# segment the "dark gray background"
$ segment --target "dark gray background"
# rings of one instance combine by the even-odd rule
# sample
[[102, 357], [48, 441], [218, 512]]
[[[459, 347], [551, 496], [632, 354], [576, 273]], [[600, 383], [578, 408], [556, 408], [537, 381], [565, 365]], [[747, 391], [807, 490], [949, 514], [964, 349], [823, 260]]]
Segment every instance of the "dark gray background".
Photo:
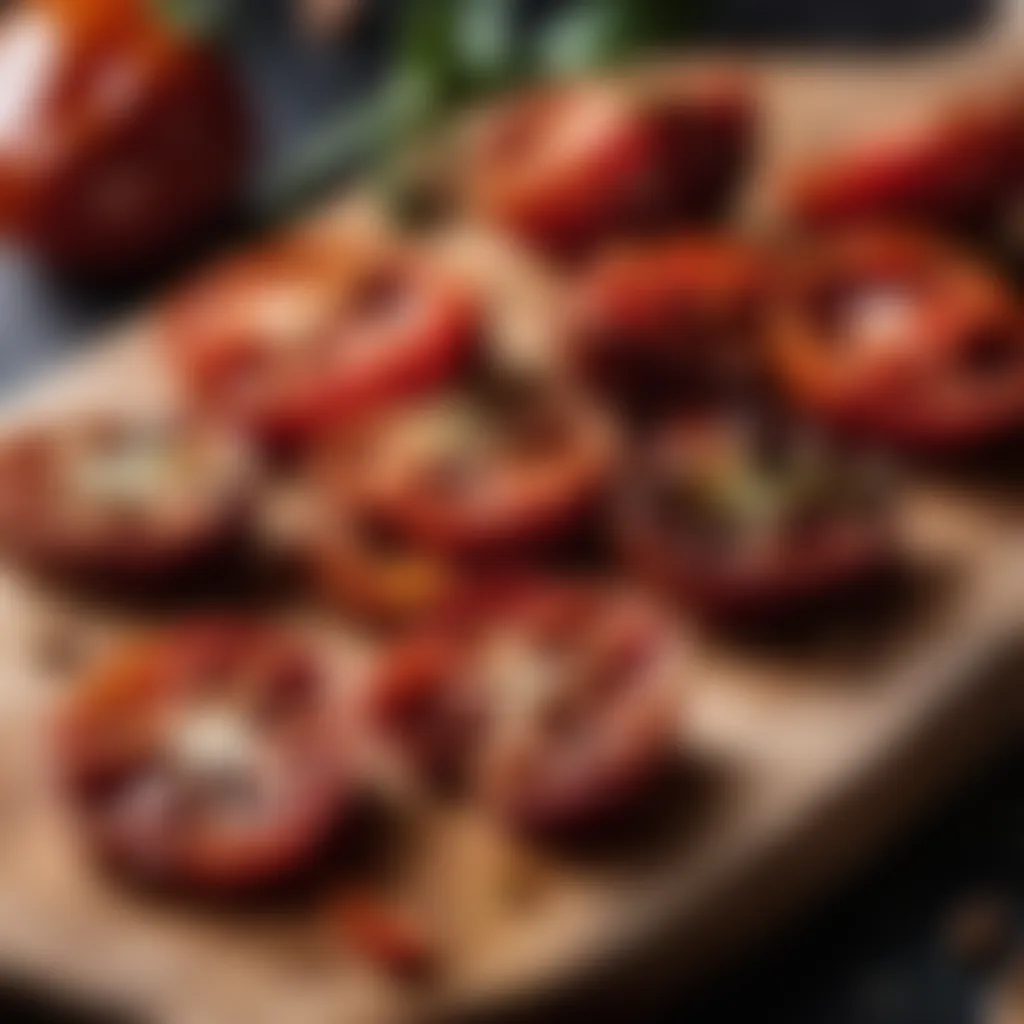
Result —
[[[757, 1021], [766, 1024], [962, 1024], [975, 1020], [975, 1007], [988, 979], [952, 961], [939, 939], [944, 921], [958, 901], [974, 892], [995, 893], [1017, 912], [1024, 901], [1024, 758], [1012, 757], [966, 786], [957, 802], [911, 830], [913, 834], [807, 921], [703, 994], [695, 1006], [664, 1006], [655, 1016], [666, 1021], [685, 1018], [695, 1024]], [[284, 1], [243, 0], [246, 16], [231, 44], [258, 111], [263, 140], [257, 176], [263, 176], [344, 98], [366, 89], [387, 60], [386, 18], [378, 18], [344, 47], [311, 49], [294, 36]], [[972, 31], [985, 15], [976, 0], [701, 0], [701, 33], [708, 38], [757, 43], [783, 41], [814, 45], [910, 47]], [[0, 388], [6, 390], [51, 365], [60, 355], [84, 344], [88, 333], [107, 318], [142, 298], [161, 281], [105, 295], [50, 280], [14, 253], [0, 253]], [[0, 995], [0, 1020], [8, 1022], [65, 1018], [53, 1006], [40, 1007], [12, 990]], [[637, 1005], [628, 1016], [646, 1018]]]

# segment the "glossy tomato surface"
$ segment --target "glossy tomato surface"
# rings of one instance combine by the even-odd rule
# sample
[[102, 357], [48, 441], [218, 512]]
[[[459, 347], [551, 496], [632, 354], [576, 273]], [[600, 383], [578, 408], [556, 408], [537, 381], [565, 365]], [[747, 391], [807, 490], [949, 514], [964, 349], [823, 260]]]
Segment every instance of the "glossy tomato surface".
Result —
[[620, 91], [601, 87], [572, 85], [520, 97], [482, 115], [467, 141], [466, 186], [470, 205], [476, 213], [530, 243], [559, 253], [586, 248], [599, 238], [650, 216], [653, 182], [659, 155], [658, 139], [651, 121]]
[[397, 244], [355, 234], [345, 237], [292, 237], [232, 260], [200, 279], [171, 306], [165, 318], [165, 344], [183, 372], [186, 385], [200, 406], [239, 424], [269, 445], [291, 445], [311, 440], [333, 425], [362, 417], [378, 407], [441, 383], [462, 365], [477, 337], [477, 310], [470, 292], [428, 258]]
[[185, 623], [122, 647], [70, 692], [57, 720], [57, 755], [80, 825], [101, 859], [145, 883], [215, 894], [235, 892], [273, 883], [308, 866], [349, 807], [352, 780], [343, 762], [329, 682], [317, 660], [297, 637], [267, 626], [217, 620]]
[[253, 493], [255, 465], [246, 447], [220, 429], [186, 419], [111, 413], [53, 423], [23, 431], [0, 445], [0, 540], [12, 555], [38, 568], [111, 580], [153, 583], [198, 566], [236, 544], [245, 535]]
[[0, 90], [6, 97], [0, 121], [0, 226], [63, 270], [87, 276], [132, 275], [165, 258], [193, 238], [238, 197], [250, 146], [248, 120], [234, 78], [213, 52], [163, 23], [144, 0], [30, 0], [13, 6], [0, 23]]
[[530, 244], [550, 253], [576, 255], [616, 235], [664, 230], [668, 224], [704, 218], [717, 212], [731, 198], [752, 145], [754, 116], [751, 94], [738, 83], [710, 76], [699, 80], [674, 77], [630, 89], [606, 83], [576, 83], [539, 90], [482, 113], [467, 132], [460, 168], [460, 182], [472, 211]]
[[870, 140], [836, 157], [831, 157], [798, 173], [789, 186], [789, 208], [800, 222], [818, 227], [881, 220], [906, 220], [935, 227], [975, 229], [990, 223], [995, 218], [1007, 216], [1024, 195], [1024, 98], [1012, 96], [961, 105], [933, 121], [884, 139]]
[[753, 246], [741, 241], [703, 235], [611, 250], [595, 262], [579, 279], [569, 303], [568, 328], [572, 362], [602, 389], [644, 401], [654, 394], [667, 392], [674, 400], [680, 393], [749, 378], [756, 360], [766, 303], [771, 295], [771, 275], [767, 258]]
[[366, 433], [359, 472], [353, 478], [352, 495], [358, 506], [430, 549], [461, 556], [517, 552], [546, 545], [584, 522], [605, 492], [617, 465], [619, 447], [616, 431], [606, 416], [576, 395], [544, 385], [536, 389], [450, 394], [394, 414]]
[[783, 389], [796, 404], [832, 425], [900, 446], [941, 453], [966, 449], [998, 438], [1024, 425], [1024, 329], [1018, 304], [1000, 280], [970, 259], [925, 236], [892, 229], [857, 230], [812, 248], [796, 269], [772, 330], [771, 356]]

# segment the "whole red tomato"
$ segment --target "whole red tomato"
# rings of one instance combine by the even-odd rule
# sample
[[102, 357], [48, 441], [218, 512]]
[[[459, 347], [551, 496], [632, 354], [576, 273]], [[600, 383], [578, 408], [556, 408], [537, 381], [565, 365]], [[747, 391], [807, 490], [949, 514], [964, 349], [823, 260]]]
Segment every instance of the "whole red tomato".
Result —
[[133, 274], [172, 254], [224, 210], [240, 186], [248, 152], [249, 124], [234, 78], [211, 50], [171, 28], [145, 0], [28, 0], [12, 7], [0, 27], [0, 227], [64, 271], [93, 276]]

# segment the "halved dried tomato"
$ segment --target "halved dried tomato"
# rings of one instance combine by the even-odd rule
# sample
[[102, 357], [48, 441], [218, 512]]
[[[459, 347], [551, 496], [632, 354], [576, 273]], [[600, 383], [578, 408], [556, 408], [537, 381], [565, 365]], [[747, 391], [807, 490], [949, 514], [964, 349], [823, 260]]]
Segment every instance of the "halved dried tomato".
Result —
[[332, 236], [291, 238], [236, 259], [195, 283], [168, 312], [164, 331], [168, 348], [183, 370], [186, 383], [200, 404], [238, 423], [270, 444], [292, 444], [310, 440], [332, 425], [358, 418], [391, 401], [428, 389], [448, 378], [460, 367], [477, 337], [477, 310], [469, 291], [428, 257], [396, 243], [341, 233]]
[[757, 351], [772, 280], [767, 260], [755, 247], [741, 241], [707, 236], [682, 238], [610, 251], [582, 275], [569, 301], [568, 329], [571, 358], [585, 376], [607, 390], [646, 402], [656, 395], [672, 396], [749, 378], [758, 358]]
[[754, 114], [750, 93], [735, 80], [710, 75], [697, 79], [675, 76], [632, 86], [608, 83], [571, 84], [539, 90], [484, 112], [469, 126], [460, 155], [459, 178], [474, 212], [529, 243], [556, 254], [576, 254], [616, 234], [665, 229], [666, 223], [702, 218], [716, 211], [732, 193], [752, 140]]
[[58, 758], [79, 823], [100, 857], [120, 870], [149, 884], [227, 894], [277, 882], [309, 865], [352, 804], [353, 775], [337, 733], [334, 697], [324, 667], [298, 637], [271, 627], [234, 621], [210, 620], [177, 625], [149, 639], [128, 643], [70, 693], [57, 721]]
[[705, 414], [670, 424], [639, 455], [634, 473], [625, 481], [617, 526], [624, 556], [640, 574], [710, 619], [744, 621], [781, 618], [868, 578], [896, 562], [897, 546], [888, 485], [876, 467], [845, 457], [813, 434], [736, 416]]
[[791, 212], [803, 223], [820, 227], [880, 220], [905, 220], [933, 227], [973, 229], [986, 226], [1024, 200], [1024, 102], [1019, 95], [991, 101], [963, 103], [931, 122], [892, 138], [869, 141], [799, 172], [789, 185], [788, 202]]
[[580, 523], [603, 495], [617, 464], [618, 446], [615, 428], [599, 410], [561, 388], [544, 386], [506, 393], [501, 389], [444, 396], [392, 415], [366, 432], [361, 471], [353, 477], [352, 496], [358, 507], [400, 531], [401, 535], [434, 550], [460, 556], [497, 555], [546, 545]]
[[644, 600], [582, 586], [523, 582], [482, 594], [473, 607], [395, 648], [385, 659], [372, 694], [382, 728], [419, 765], [469, 774], [486, 804], [515, 830], [549, 835], [577, 833], [602, 824], [637, 802], [671, 763], [679, 741], [686, 668], [673, 626]]
[[1011, 293], [996, 277], [961, 255], [926, 237], [893, 229], [860, 229], [812, 248], [799, 265], [779, 306], [769, 353], [783, 390], [794, 402], [827, 423], [881, 440], [913, 448], [943, 452], [967, 448], [999, 437], [1024, 425], [1024, 320]]
[[253, 494], [254, 464], [249, 452], [231, 433], [186, 418], [108, 413], [29, 428], [0, 444], [0, 541], [16, 557], [42, 569], [112, 581], [155, 583], [205, 562], [232, 547], [245, 535]]

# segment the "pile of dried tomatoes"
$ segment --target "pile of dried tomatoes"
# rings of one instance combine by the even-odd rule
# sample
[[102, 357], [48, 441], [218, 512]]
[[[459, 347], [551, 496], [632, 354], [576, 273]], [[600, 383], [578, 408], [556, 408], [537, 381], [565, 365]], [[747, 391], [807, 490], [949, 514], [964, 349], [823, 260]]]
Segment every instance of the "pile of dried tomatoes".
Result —
[[785, 231], [768, 239], [721, 228], [757, 155], [758, 105], [751, 83], [720, 74], [703, 78], [663, 76], [642, 85], [556, 84], [482, 113], [456, 141], [454, 218], [482, 226], [541, 263], [557, 284], [544, 359], [521, 366], [499, 355], [493, 310], [471, 281], [444, 260], [438, 238], [388, 226], [299, 230], [205, 273], [166, 307], [159, 343], [186, 399], [174, 418], [103, 414], [35, 427], [0, 447], [0, 537], [9, 555], [36, 571], [145, 592], [233, 559], [268, 561], [268, 495], [288, 491], [296, 514], [274, 553], [336, 622], [360, 625], [374, 641], [357, 667], [339, 667], [303, 629], [245, 614], [195, 614], [123, 645], [70, 690], [57, 726], [61, 771], [85, 835], [102, 859], [146, 881], [208, 893], [265, 887], [305, 870], [359, 827], [357, 809], [381, 758], [423, 787], [458, 791], [523, 837], [577, 837], [611, 825], [644, 800], [687, 749], [689, 664], [682, 621], [725, 627], [795, 615], [900, 564], [899, 495], [877, 456], [971, 454], [1024, 428], [1024, 319], [1019, 295], [978, 244], [978, 230], [1024, 203], [1024, 121], [1020, 99], [958, 110], [912, 140], [837, 157], [800, 175], [784, 192]]

